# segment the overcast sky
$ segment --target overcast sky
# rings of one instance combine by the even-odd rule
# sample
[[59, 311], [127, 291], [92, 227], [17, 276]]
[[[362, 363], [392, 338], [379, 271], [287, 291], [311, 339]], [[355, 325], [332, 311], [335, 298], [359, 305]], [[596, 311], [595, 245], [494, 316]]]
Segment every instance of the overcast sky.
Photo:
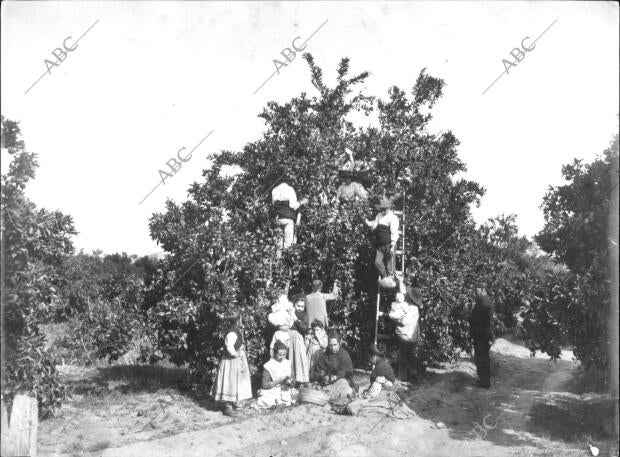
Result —
[[[369, 70], [365, 93], [386, 99], [389, 86], [397, 85], [409, 92], [421, 68], [446, 81], [444, 95], [435, 107], [431, 131], [452, 130], [461, 143], [457, 152], [468, 167], [466, 177], [482, 184], [488, 190], [474, 216], [478, 222], [501, 213], [516, 213], [522, 234], [531, 236], [542, 228], [541, 200], [548, 186], [561, 184], [561, 166], [576, 157], [590, 161], [607, 147], [618, 128], [618, 4], [614, 2], [367, 2], [172, 2], [26, 2], [2, 4], [2, 115], [20, 122], [27, 149], [39, 153], [40, 169], [26, 192], [36, 204], [72, 215], [79, 233], [74, 242], [78, 249], [145, 255], [161, 250], [148, 234], [148, 217], [161, 210], [167, 197], [182, 202], [191, 183], [200, 178], [207, 154], [224, 149], [235, 150], [260, 137], [264, 124], [257, 116], [268, 101], [285, 102], [304, 91], [315, 95], [306, 63], [299, 56], [254, 93], [275, 70], [273, 60], [298, 37], [297, 46], [315, 32], [305, 48], [324, 70], [325, 81], [332, 85], [340, 58], [351, 58], [351, 74]], [[178, 172], [138, 204], [161, 181], [158, 172], [184, 146], [183, 157], [212, 131]], [[544, 32], [533, 49], [483, 94], [504, 69], [513, 47], [528, 46]], [[73, 51], [47, 74], [45, 60], [58, 61], [50, 53], [64, 44]], [[2, 171], [9, 162], [3, 150]]]

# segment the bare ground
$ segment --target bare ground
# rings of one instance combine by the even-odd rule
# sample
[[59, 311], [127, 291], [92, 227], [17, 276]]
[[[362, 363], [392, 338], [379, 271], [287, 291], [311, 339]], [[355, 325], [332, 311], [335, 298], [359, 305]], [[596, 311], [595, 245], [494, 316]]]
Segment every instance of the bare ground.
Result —
[[428, 378], [412, 388], [407, 403], [417, 416], [408, 420], [391, 419], [384, 416], [354, 417], [336, 415], [326, 407], [303, 405], [232, 419], [223, 416], [215, 404], [179, 388], [184, 369], [153, 366], [114, 366], [89, 369], [60, 365], [61, 372], [72, 388], [73, 398], [64, 405], [59, 416], [41, 423], [39, 430], [39, 455], [123, 457], [128, 456], [305, 456], [448, 456], [452, 457], [497, 456], [591, 456], [598, 450], [600, 456], [617, 455], [618, 446], [614, 434], [613, 400], [607, 395], [588, 391], [588, 380], [566, 352], [557, 364], [542, 358], [530, 358], [528, 349], [500, 338], [492, 348], [492, 388], [488, 390], [472, 387], [476, 369], [468, 358], [444, 369], [431, 370]]

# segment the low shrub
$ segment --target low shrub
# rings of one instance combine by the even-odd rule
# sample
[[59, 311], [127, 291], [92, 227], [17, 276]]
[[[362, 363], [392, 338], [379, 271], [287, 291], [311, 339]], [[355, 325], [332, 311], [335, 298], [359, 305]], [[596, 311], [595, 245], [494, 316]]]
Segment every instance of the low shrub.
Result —
[[118, 299], [111, 300], [98, 300], [90, 304], [89, 308], [71, 321], [74, 329], [72, 337], [73, 341], [69, 343], [69, 347], [73, 348], [76, 354], [80, 353], [92, 362], [91, 354], [97, 359], [116, 360], [128, 351], [131, 347], [134, 336], [145, 326], [145, 321], [135, 307]]

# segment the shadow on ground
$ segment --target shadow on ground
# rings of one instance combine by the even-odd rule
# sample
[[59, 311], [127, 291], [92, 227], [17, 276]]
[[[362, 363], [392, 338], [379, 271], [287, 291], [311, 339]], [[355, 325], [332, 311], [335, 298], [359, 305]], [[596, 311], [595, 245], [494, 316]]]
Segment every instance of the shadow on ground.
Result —
[[[533, 358], [509, 355], [505, 353], [492, 353], [492, 387], [487, 390], [473, 386], [477, 378], [473, 361], [469, 358], [463, 359], [454, 367], [443, 370], [430, 370], [426, 379], [413, 387], [407, 403], [421, 418], [444, 424], [452, 439], [467, 440], [482, 439], [501, 446], [516, 447], [526, 446], [541, 447], [541, 440], [563, 441], [568, 447], [581, 446], [592, 440], [609, 440], [614, 438], [614, 401], [600, 393], [583, 394], [584, 388], [572, 380], [578, 366], [572, 361], [560, 360], [554, 363], [542, 358]], [[565, 390], [569, 387], [576, 393]]]
[[163, 390], [174, 390], [177, 395], [181, 395], [195, 402], [201, 407], [211, 411], [218, 411], [222, 408], [203, 393], [188, 388], [187, 375], [187, 369], [176, 367], [167, 367], [155, 365], [113, 365], [111, 366], [93, 368], [84, 373], [76, 375], [66, 374], [63, 377], [71, 393], [80, 395], [97, 396], [112, 394], [129, 395], [139, 393], [156, 393]]

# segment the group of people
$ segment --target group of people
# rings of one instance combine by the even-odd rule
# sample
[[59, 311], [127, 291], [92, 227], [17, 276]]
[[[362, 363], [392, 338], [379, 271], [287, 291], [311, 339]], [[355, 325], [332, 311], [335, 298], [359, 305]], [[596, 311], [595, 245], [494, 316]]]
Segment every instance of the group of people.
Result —
[[[340, 334], [334, 330], [328, 330], [328, 319], [326, 301], [338, 299], [339, 289], [337, 282], [330, 293], [322, 293], [322, 281], [314, 280], [311, 294], [295, 296], [292, 302], [283, 293], [273, 305], [267, 319], [275, 328], [270, 347], [270, 358], [264, 365], [256, 407], [267, 407], [293, 404], [297, 399], [299, 386], [317, 385], [334, 400], [351, 397], [353, 390], [349, 380], [353, 370], [352, 360], [347, 350], [343, 347]], [[239, 415], [244, 403], [252, 398], [251, 378], [240, 328], [240, 315], [234, 311], [230, 313], [230, 326], [224, 338], [224, 350], [212, 388], [211, 394], [215, 400], [225, 403], [224, 414], [231, 416]], [[389, 316], [396, 324], [395, 332], [399, 343], [399, 380], [415, 380], [424, 367], [415, 356], [415, 345], [420, 336], [419, 307], [422, 303], [420, 289], [406, 285], [405, 292], [397, 292], [395, 300], [390, 307]], [[474, 349], [474, 358], [478, 375], [477, 387], [490, 388], [490, 348], [492, 340], [492, 304], [485, 290], [478, 287], [475, 291], [475, 304], [471, 311], [469, 320]], [[384, 389], [391, 389], [397, 377], [384, 352], [373, 344], [369, 351], [369, 359], [373, 366], [369, 387], [359, 395], [364, 399], [374, 398]]]
[[[256, 405], [262, 407], [291, 404], [296, 401], [299, 387], [317, 383], [334, 399], [350, 396], [353, 391], [348, 380], [353, 371], [352, 359], [346, 349], [342, 347], [340, 335], [334, 330], [330, 331], [326, 302], [339, 298], [339, 285], [336, 280], [331, 293], [322, 293], [323, 283], [319, 280], [314, 280], [311, 294], [294, 296], [291, 301], [283, 290], [272, 307], [267, 319], [274, 329], [270, 347], [270, 358], [263, 366], [261, 385]], [[416, 356], [416, 347], [420, 334], [419, 309], [422, 305], [422, 292], [399, 277], [394, 278], [394, 255], [399, 236], [399, 219], [391, 210], [391, 201], [383, 197], [377, 206], [378, 213], [374, 220], [364, 220], [374, 232], [376, 253], [374, 264], [379, 273], [379, 287], [397, 288], [395, 299], [390, 308], [389, 317], [395, 324], [395, 334], [399, 347], [399, 380], [415, 380], [424, 368]], [[232, 416], [239, 414], [244, 402], [252, 398], [250, 375], [239, 325], [239, 315], [233, 311], [224, 341], [224, 352], [212, 390], [214, 400], [225, 402], [225, 414]], [[476, 289], [476, 304], [472, 311], [470, 323], [480, 387], [490, 387], [490, 367], [489, 352], [491, 337], [491, 311], [489, 299], [483, 289]], [[276, 215], [276, 225], [282, 229], [280, 252], [295, 243], [295, 226], [300, 220], [298, 210], [307, 200], [298, 200], [292, 184], [294, 176], [289, 173], [272, 191], [272, 202]], [[370, 386], [361, 394], [362, 398], [375, 398], [384, 388], [389, 389], [397, 378], [383, 351], [373, 344], [369, 354], [373, 367]], [[336, 193], [340, 202], [368, 200], [368, 191], [355, 179], [353, 156], [349, 153], [349, 160], [341, 173], [344, 180]]]
[[[283, 404], [288, 405], [295, 401], [298, 393], [297, 388], [313, 381], [333, 388], [334, 392], [349, 384], [338, 380], [344, 380], [353, 372], [353, 365], [347, 350], [340, 346], [341, 340], [340, 335], [334, 331], [328, 332], [328, 318], [326, 302], [337, 299], [339, 294], [339, 289], [337, 281], [330, 293], [322, 293], [323, 284], [319, 279], [312, 282], [312, 291], [309, 295], [298, 294], [291, 302], [285, 293], [281, 293], [278, 299], [271, 307], [268, 319], [274, 330], [270, 346], [270, 360], [264, 364], [260, 390], [256, 405], [260, 407], [269, 407]], [[237, 415], [245, 400], [252, 398], [250, 373], [239, 328], [239, 315], [233, 311], [230, 318], [231, 325], [225, 336], [224, 351], [212, 390], [213, 399], [227, 403], [223, 413], [232, 416]]]
[[[374, 241], [376, 252], [374, 263], [379, 275], [379, 283], [388, 287], [392, 287], [396, 284], [389, 279], [394, 275], [394, 253], [399, 237], [399, 219], [391, 210], [392, 202], [386, 198], [382, 198], [377, 206], [378, 212], [374, 220], [365, 220], [366, 225], [374, 231]], [[300, 206], [307, 203], [307, 199], [298, 200], [296, 192], [291, 185], [294, 177], [291, 173], [287, 173], [282, 180], [272, 191], [272, 202], [276, 216], [276, 225], [281, 229], [281, 237], [278, 243], [279, 253], [296, 243], [295, 226], [300, 224], [300, 215], [299, 210]], [[344, 181], [338, 189], [337, 196], [340, 201], [359, 201], [368, 199], [368, 193], [360, 182], [353, 181], [354, 174], [350, 171], [342, 171]]]
[[[336, 281], [331, 292], [323, 293], [323, 282], [315, 279], [312, 283], [312, 292], [306, 295], [300, 294], [295, 296], [291, 302], [284, 292], [271, 307], [268, 319], [274, 330], [270, 346], [270, 359], [263, 366], [261, 385], [256, 405], [262, 407], [292, 404], [296, 401], [299, 387], [316, 383], [334, 399], [350, 396], [353, 392], [348, 380], [353, 371], [351, 356], [341, 344], [341, 336], [334, 330], [328, 331], [329, 321], [326, 303], [339, 297], [339, 285]], [[232, 416], [237, 415], [244, 401], [252, 398], [250, 375], [239, 326], [239, 314], [232, 313], [230, 327], [224, 339], [224, 352], [212, 390], [214, 400], [226, 402], [225, 414]], [[397, 293], [389, 314], [396, 324], [396, 334], [401, 342], [402, 361], [400, 367], [419, 368], [410, 362], [419, 333], [418, 310], [416, 303], [421, 304], [421, 295], [419, 289], [408, 287], [406, 293]], [[381, 351], [375, 345], [371, 350], [370, 358], [375, 366], [370, 387], [363, 395], [367, 398], [371, 398], [379, 393], [383, 387], [388, 387], [397, 379]], [[409, 375], [406, 371], [402, 379]]]

